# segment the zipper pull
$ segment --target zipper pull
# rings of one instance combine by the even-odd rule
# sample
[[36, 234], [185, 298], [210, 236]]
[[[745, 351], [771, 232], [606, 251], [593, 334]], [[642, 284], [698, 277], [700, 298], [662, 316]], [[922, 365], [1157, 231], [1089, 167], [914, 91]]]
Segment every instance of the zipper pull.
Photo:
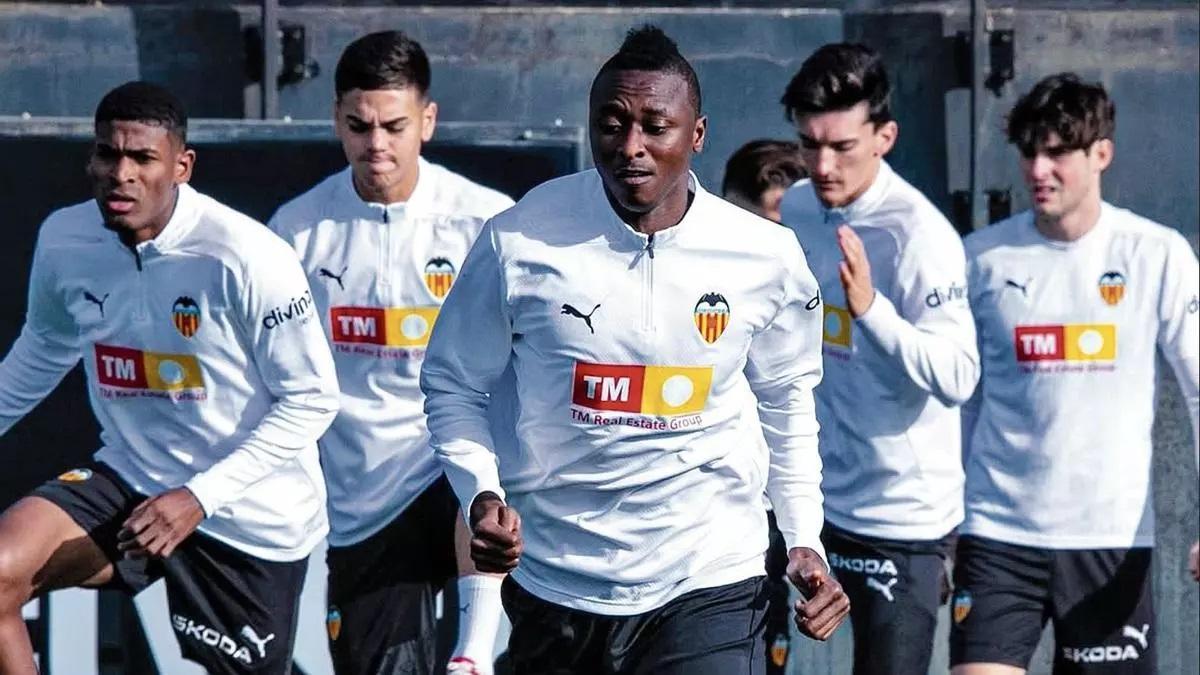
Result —
[[654, 250], [653, 246], [655, 233], [651, 233], [648, 237], [646, 248], [646, 250], [652, 260], [654, 259]]

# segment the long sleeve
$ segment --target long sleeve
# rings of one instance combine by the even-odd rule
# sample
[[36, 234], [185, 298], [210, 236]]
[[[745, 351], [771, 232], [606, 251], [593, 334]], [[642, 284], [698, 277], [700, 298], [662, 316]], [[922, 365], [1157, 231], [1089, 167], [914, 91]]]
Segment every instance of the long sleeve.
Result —
[[867, 339], [891, 359], [902, 373], [917, 386], [935, 396], [947, 405], [960, 405], [969, 399], [979, 380], [980, 370], [974, 324], [967, 297], [966, 266], [962, 243], [954, 232], [947, 227], [945, 232], [930, 230], [909, 241], [902, 251], [896, 278], [901, 304], [898, 308], [881, 292], [877, 291], [872, 305], [857, 321]]
[[[246, 490], [316, 442], [332, 422], [338, 410], [338, 388], [332, 355], [315, 310], [307, 281], [293, 252], [280, 241], [278, 250], [261, 252], [244, 269], [243, 286], [239, 289], [241, 306], [237, 309], [253, 362], [275, 401], [246, 440], [227, 456], [187, 482], [187, 487], [194, 493], [208, 515], [234, 500]], [[285, 308], [289, 314], [286, 318], [275, 308]]]
[[464, 262], [461, 274], [454, 284], [439, 313], [421, 371], [421, 387], [425, 395], [425, 410], [434, 449], [465, 511], [478, 494], [489, 491], [503, 497], [494, 445], [488, 422], [488, 395], [510, 361], [512, 348], [512, 326], [508, 311], [493, 227], [489, 222], [481, 233]]
[[0, 436], [4, 433], [48, 395], [79, 360], [80, 354], [77, 328], [62, 302], [62, 298], [55, 293], [52, 266], [46, 259], [44, 246], [40, 242], [35, 255], [31, 273], [26, 320], [21, 332], [8, 354], [0, 364]]
[[[976, 353], [978, 357], [978, 380], [973, 394], [961, 405], [962, 455], [965, 466], [983, 402], [984, 386], [983, 347], [982, 343], [983, 336], [979, 325], [975, 323]], [[969, 303], [973, 323], [977, 314], [976, 307], [980, 301], [978, 296], [984, 287], [977, 277], [979, 271], [976, 259], [972, 259], [967, 262], [967, 277]]]
[[1190, 418], [1197, 465], [1200, 469], [1200, 366], [1200, 268], [1196, 257], [1184, 237], [1176, 235], [1170, 238], [1166, 264], [1164, 268], [1159, 308], [1160, 321], [1157, 341], [1159, 348], [1170, 365], [1178, 381]]
[[822, 311], [817, 284], [810, 271], [798, 244], [792, 241], [786, 252], [784, 286], [781, 307], [771, 323], [752, 338], [748, 354], [746, 373], [751, 388], [758, 400], [759, 417], [770, 454], [767, 491], [788, 548], [809, 547], [825, 557], [820, 535], [824, 520], [820, 485], [822, 464], [818, 450], [818, 429], [813, 392], [822, 378]]

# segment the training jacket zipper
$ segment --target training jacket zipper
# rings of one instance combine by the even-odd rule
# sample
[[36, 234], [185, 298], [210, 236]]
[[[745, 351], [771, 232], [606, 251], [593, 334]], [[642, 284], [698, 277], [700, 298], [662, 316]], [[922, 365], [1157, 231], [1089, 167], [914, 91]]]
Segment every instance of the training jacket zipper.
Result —
[[654, 281], [654, 260], [655, 256], [654, 245], [655, 233], [650, 233], [644, 250], [647, 255], [644, 260], [643, 271], [643, 331], [652, 334], [654, 330], [654, 295], [653, 291]]
[[144, 276], [144, 267], [142, 258], [136, 245], [126, 246], [126, 248], [133, 256], [137, 273], [135, 283], [137, 290], [133, 318], [135, 322], [142, 323], [146, 322], [148, 315], [148, 301]]
[[382, 242], [379, 259], [379, 268], [377, 275], [380, 284], [381, 296], [390, 300], [391, 253], [390, 234], [390, 215], [388, 207], [386, 205], [382, 207], [382, 217], [383, 227]]

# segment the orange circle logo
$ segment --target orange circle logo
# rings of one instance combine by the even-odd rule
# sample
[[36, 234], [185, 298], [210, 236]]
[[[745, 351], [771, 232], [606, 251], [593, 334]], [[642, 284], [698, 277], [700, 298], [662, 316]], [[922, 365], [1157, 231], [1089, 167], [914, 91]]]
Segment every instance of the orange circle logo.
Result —
[[76, 483], [83, 482], [91, 478], [94, 473], [89, 469], [85, 469], [81, 468], [68, 471], [58, 476], [58, 480], [63, 482]]

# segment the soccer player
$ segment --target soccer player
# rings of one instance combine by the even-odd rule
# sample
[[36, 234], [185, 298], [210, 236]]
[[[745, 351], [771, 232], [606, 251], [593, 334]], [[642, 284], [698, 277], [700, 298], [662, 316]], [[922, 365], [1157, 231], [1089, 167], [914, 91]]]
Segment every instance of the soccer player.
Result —
[[1113, 160], [1114, 106], [1103, 87], [1063, 73], [1042, 80], [1014, 106], [1008, 119], [1008, 139], [1016, 147], [1033, 208], [971, 235], [966, 241], [971, 303], [978, 329], [983, 372], [978, 414], [967, 454], [966, 517], [958, 547], [950, 659], [956, 675], [997, 675], [1024, 672], [1048, 618], [1055, 623], [1055, 673], [1155, 673], [1155, 639], [1151, 586], [1154, 525], [1150, 485], [1157, 349], [1177, 376], [1196, 432], [1200, 370], [1200, 335], [1197, 318], [1200, 271], [1196, 256], [1180, 233], [1101, 200], [1101, 176]]
[[131, 81], [103, 97], [95, 113], [95, 142], [86, 168], [96, 200], [57, 210], [41, 226], [32, 268], [26, 323], [0, 368], [0, 432], [4, 432], [45, 397], [82, 357], [92, 406], [102, 428], [101, 447], [92, 462], [41, 485], [0, 515], [0, 673], [28, 675], [36, 672], [20, 609], [32, 596], [65, 586], [116, 587], [135, 594], [158, 578], [165, 578], [172, 623], [184, 656], [214, 673], [283, 673], [289, 670], [307, 555], [326, 533], [325, 494], [315, 443], [337, 413], [337, 385], [330, 350], [315, 319], [310, 289], [291, 249], [265, 227], [187, 186], [196, 154], [186, 146], [186, 114], [176, 98], [160, 86]]
[[851, 599], [855, 675], [927, 672], [931, 658], [937, 611], [945, 596], [946, 566], [956, 527], [963, 519], [960, 405], [972, 395], [979, 373], [975, 335], [966, 295], [964, 252], [960, 238], [941, 212], [884, 161], [899, 133], [889, 105], [890, 85], [881, 57], [866, 46], [842, 43], [823, 46], [807, 59], [790, 82], [781, 101], [798, 131], [801, 157], [811, 176], [788, 191], [781, 204], [783, 222], [796, 232], [824, 294], [825, 380], [817, 392], [826, 503], [823, 539], [834, 571]]
[[[820, 470], [812, 392], [820, 378], [820, 298], [800, 248], [790, 233], [705, 191], [688, 168], [707, 135], [696, 74], [667, 35], [650, 25], [633, 31], [592, 82], [588, 128], [596, 169], [544, 183], [485, 226], [444, 306], [421, 374], [433, 442], [473, 527], [472, 556], [482, 570], [515, 572], [503, 583], [504, 603], [513, 625], [509, 651], [516, 673], [632, 673], [730, 675], [763, 673], [764, 570], [767, 530], [761, 495], [769, 492], [789, 548], [788, 574], [808, 599], [798, 603], [797, 624], [809, 636], [825, 640], [843, 619], [849, 603], [826, 567], [818, 536], [821, 522]], [[518, 383], [518, 450], [497, 455], [485, 420], [487, 390], [511, 363]], [[752, 395], [759, 400], [758, 416], [746, 404]]]
[[[799, 180], [807, 175], [799, 158], [799, 148], [794, 142], [760, 139], [746, 143], [727, 159], [722, 186], [722, 197], [738, 206], [775, 222], [779, 222], [779, 204], [785, 191]], [[782, 675], [785, 671], [790, 650], [789, 611], [789, 591], [786, 573], [788, 559], [786, 545], [778, 528], [769, 500], [764, 500], [768, 513], [769, 546], [766, 556], [768, 603], [766, 626], [767, 672], [771, 675]]]
[[780, 203], [786, 190], [807, 174], [801, 161], [797, 144], [792, 142], [762, 139], [746, 143], [727, 159], [722, 187], [722, 197], [743, 208], [774, 222], [780, 222]]
[[[347, 46], [335, 73], [334, 125], [350, 165], [279, 209], [268, 224], [296, 249], [312, 286], [317, 307], [334, 352], [341, 389], [341, 411], [319, 446], [329, 494], [329, 602], [327, 624], [334, 664], [339, 675], [433, 672], [436, 644], [434, 595], [458, 572], [460, 630], [449, 672], [489, 675], [500, 614], [500, 575], [477, 575], [470, 561], [467, 529], [429, 441], [418, 378], [428, 338], [441, 305], [485, 219], [513, 205], [511, 199], [421, 158], [421, 147], [434, 133], [438, 105], [429, 97], [430, 65], [422, 46], [398, 30], [368, 34]], [[461, 555], [455, 560], [455, 530], [460, 531]]]

